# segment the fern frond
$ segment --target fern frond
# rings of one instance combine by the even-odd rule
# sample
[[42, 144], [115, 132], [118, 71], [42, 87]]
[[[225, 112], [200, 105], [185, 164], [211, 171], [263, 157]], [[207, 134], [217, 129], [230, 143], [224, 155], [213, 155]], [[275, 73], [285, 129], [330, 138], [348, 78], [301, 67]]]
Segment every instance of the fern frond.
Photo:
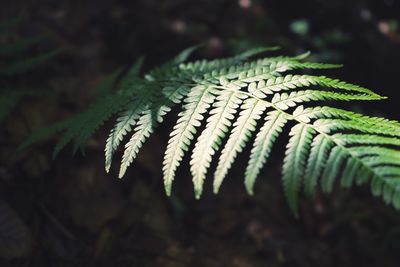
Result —
[[361, 122], [354, 120], [332, 119], [318, 119], [313, 124], [315, 128], [322, 132], [329, 133], [333, 133], [339, 131], [352, 130], [364, 133], [375, 134], [380, 134], [398, 137], [400, 137], [400, 132], [394, 132], [392, 127], [385, 127], [385, 124], [378, 127], [373, 127], [369, 124]]
[[330, 193], [332, 190], [334, 181], [336, 177], [337, 177], [344, 159], [344, 155], [342, 152], [342, 148], [337, 146], [335, 146], [330, 152], [326, 163], [326, 167], [324, 169], [321, 180], [321, 189], [326, 193]]
[[366, 145], [368, 146], [354, 146], [350, 147], [350, 148], [354, 154], [360, 157], [371, 155], [377, 155], [382, 156], [384, 155], [399, 156], [398, 149], [389, 148], [387, 147], [376, 146], [372, 146]]
[[[264, 93], [264, 95], [272, 94], [283, 90], [288, 90], [315, 85], [344, 90], [362, 93], [366, 95], [370, 95], [376, 99], [382, 99], [382, 98], [368, 89], [355, 85], [350, 84], [336, 79], [331, 79], [324, 76], [298, 75], [289, 74], [285, 76], [273, 77], [265, 81], [262, 81], [261, 84], [257, 84], [257, 89]], [[370, 99], [374, 101], [374, 98]]]
[[263, 125], [257, 135], [252, 148], [251, 153], [250, 159], [247, 166], [245, 174], [245, 185], [247, 190], [249, 194], [253, 194], [253, 189], [255, 181], [261, 169], [266, 162], [272, 149], [272, 147], [276, 139], [282, 131], [282, 130], [288, 119], [284, 113], [277, 111], [272, 111], [267, 114], [264, 125]]
[[318, 179], [327, 162], [330, 150], [334, 144], [322, 134], [315, 137], [311, 145], [311, 149], [310, 154], [308, 158], [307, 165], [304, 176], [304, 190], [306, 195], [311, 196], [315, 191], [317, 185]]
[[140, 103], [138, 104], [134, 103], [131, 109], [125, 112], [118, 118], [117, 123], [111, 131], [107, 140], [106, 139], [105, 154], [105, 166], [106, 172], [109, 172], [111, 166], [113, 154], [118, 147], [123, 138], [127, 133], [131, 131], [131, 127], [135, 125], [137, 120], [146, 107], [144, 103]]
[[296, 216], [298, 215], [298, 209], [297, 205], [298, 199], [298, 194], [300, 190], [301, 186], [301, 179], [298, 177], [303, 177], [306, 165], [307, 159], [311, 146], [312, 139], [315, 132], [314, 129], [304, 124], [297, 124], [291, 129], [289, 142], [286, 149], [283, 167], [283, 184], [288, 201], [290, 207]]
[[180, 86], [175, 88], [173, 87], [164, 87], [161, 93], [155, 101], [149, 105], [142, 113], [136, 126], [134, 130], [135, 132], [129, 141], [125, 146], [125, 150], [120, 167], [119, 178], [123, 177], [128, 167], [136, 156], [139, 150], [143, 144], [150, 135], [154, 130], [157, 125], [163, 121], [163, 117], [170, 111], [173, 105], [179, 103], [189, 90], [187, 86]]
[[381, 167], [376, 167], [375, 170], [378, 174], [384, 177], [396, 178], [400, 178], [399, 169], [400, 167], [398, 166], [385, 166]]
[[30, 135], [28, 137], [25, 141], [18, 146], [17, 151], [20, 152], [24, 150], [28, 147], [35, 143], [45, 139], [55, 134], [73, 126], [75, 119], [75, 117], [71, 117], [64, 120], [57, 122], [54, 123], [44, 128], [42, 128], [34, 132]]
[[74, 151], [81, 147], [83, 147], [88, 137], [92, 135], [104, 122], [106, 120], [110, 118], [110, 116], [114, 114], [120, 110], [122, 106], [124, 106], [127, 102], [126, 96], [122, 95], [119, 95], [115, 97], [108, 97], [100, 101], [89, 110], [86, 114], [85, 119], [81, 120], [82, 124], [81, 125], [79, 134], [75, 138]]
[[205, 129], [198, 138], [190, 161], [196, 198], [199, 198], [202, 192], [203, 184], [205, 177], [213, 156], [218, 149], [229, 128], [237, 110], [242, 101], [247, 96], [237, 91], [221, 91], [218, 96], [210, 112], [210, 116], [207, 120], [207, 124]]
[[74, 140], [74, 152], [76, 152], [78, 148], [82, 148], [88, 137], [92, 135], [104, 122], [106, 120], [112, 115], [119, 111], [121, 107], [125, 105], [127, 101], [126, 95], [118, 94], [113, 95], [105, 97], [100, 99], [95, 103], [86, 111], [76, 116], [72, 123], [70, 128], [66, 129], [66, 131], [60, 140], [55, 147], [53, 154], [53, 157], [56, 157], [63, 148], [69, 143]]
[[[196, 81], [205, 81], [216, 84], [222, 80], [240, 83], [246, 83], [262, 81], [268, 79], [273, 79], [281, 73], [300, 68], [309, 69], [326, 69], [340, 67], [339, 65], [316, 63], [313, 64], [298, 62], [291, 59], [279, 58], [276, 59], [272, 58], [266, 58], [266, 59], [247, 62], [237, 65], [228, 66], [223, 68], [213, 70], [202, 75], [202, 78], [197, 78]], [[350, 87], [349, 85], [338, 80], [334, 80], [330, 81], [328, 78], [321, 76], [320, 78], [319, 84], [327, 84], [332, 83], [332, 85], [344, 87]], [[286, 85], [281, 85], [285, 88], [290, 83], [295, 83], [299, 81], [288, 81]], [[300, 81], [306, 83], [305, 79], [298, 79], [296, 74], [296, 78]], [[294, 75], [288, 75], [288, 77], [292, 77]], [[318, 82], [313, 81], [315, 85]], [[277, 82], [281, 82], [280, 78]], [[355, 85], [354, 88], [358, 88]], [[310, 81], [312, 78], [309, 78]]]
[[24, 73], [41, 64], [51, 59], [62, 52], [62, 48], [57, 50], [52, 51], [39, 55], [35, 56], [15, 62], [11, 64], [0, 69], [0, 74], [9, 75], [14, 75]]
[[315, 90], [307, 90], [303, 91], [290, 92], [290, 94], [284, 93], [275, 93], [271, 101], [274, 104], [280, 109], [285, 110], [291, 107], [294, 107], [298, 105], [298, 103], [304, 103], [312, 101], [333, 100], [349, 101], [356, 100], [378, 100], [382, 98], [380, 97], [373, 96], [366, 94], [347, 94], [335, 92]]
[[93, 134], [103, 123], [106, 120], [112, 115], [120, 110], [127, 102], [129, 98], [127, 96], [125, 92], [119, 92], [115, 93], [111, 92], [117, 77], [118, 71], [105, 78], [103, 82], [99, 84], [96, 89], [101, 91], [103, 95], [85, 111], [70, 117], [62, 121], [56, 123], [32, 133], [19, 147], [18, 150], [20, 151], [35, 143], [59, 132], [65, 131], [56, 146], [53, 153], [53, 157], [57, 156], [64, 147], [71, 142], [74, 142], [74, 153], [79, 148], [83, 149], [84, 144], [89, 136]]
[[179, 166], [182, 159], [197, 131], [197, 129], [200, 125], [204, 114], [213, 102], [217, 93], [216, 89], [210, 86], [205, 86], [201, 85], [197, 87], [193, 87], [184, 102], [183, 111], [179, 113], [177, 122], [172, 132], [171, 132], [164, 158], [163, 167], [165, 188], [167, 195], [170, 195], [172, 183], [175, 175], [176, 170]]
[[348, 120], [352, 120], [363, 124], [367, 124], [371, 126], [376, 126], [383, 127], [387, 129], [391, 129], [394, 131], [400, 131], [400, 122], [395, 121], [382, 118], [378, 117], [371, 117], [345, 110], [329, 107], [328, 106], [322, 107], [312, 107], [304, 109], [303, 106], [300, 106], [295, 110], [294, 115], [309, 119], [307, 120], [320, 118], [321, 119], [332, 118], [336, 118]]
[[199, 45], [193, 46], [184, 50], [172, 59], [161, 65], [156, 67], [148, 72], [145, 76], [145, 79], [149, 81], [162, 81], [167, 80], [177, 82], [183, 77], [188, 77], [187, 73], [179, 71], [178, 65], [185, 61], [186, 61], [195, 50], [201, 46]]
[[257, 99], [247, 99], [242, 106], [242, 110], [238, 118], [235, 123], [228, 140], [222, 152], [216, 171], [214, 175], [214, 193], [218, 193], [220, 187], [222, 182], [235, 159], [237, 154], [241, 152], [254, 131], [256, 130], [257, 121], [261, 118], [262, 113], [265, 111], [268, 106], [266, 103]]
[[258, 47], [251, 49], [247, 50], [235, 56], [227, 58], [211, 60], [212, 61], [204, 60], [199, 60], [194, 62], [182, 63], [179, 66], [180, 70], [189, 71], [195, 74], [204, 73], [209, 72], [216, 69], [219, 69], [235, 65], [247, 59], [259, 54], [270, 51], [274, 51], [280, 49], [277, 47]]
[[[253, 194], [256, 179], [271, 153], [274, 144], [287, 124], [291, 126], [282, 169], [284, 190], [290, 207], [296, 216], [299, 214], [298, 199], [302, 190], [308, 195], [313, 195], [319, 183], [323, 192], [330, 193], [337, 180], [343, 188], [370, 182], [373, 195], [384, 197], [384, 201], [400, 209], [400, 122], [373, 117], [327, 106], [312, 106], [313, 102], [331, 100], [344, 101], [367, 100], [380, 100], [385, 98], [363, 87], [324, 76], [295, 74], [300, 69], [327, 69], [341, 66], [337, 65], [309, 62], [302, 62], [310, 53], [294, 57], [270, 57], [248, 60], [254, 56], [269, 49], [249, 50], [235, 57], [213, 60], [205, 60], [183, 63], [193, 49], [189, 49], [174, 59], [148, 72], [143, 78], [137, 77], [124, 86], [123, 95], [126, 102], [115, 105], [124, 108], [106, 142], [106, 170], [109, 170], [113, 155], [127, 133], [133, 134], [125, 145], [119, 176], [123, 176], [143, 145], [174, 105], [182, 103], [183, 108], [171, 132], [163, 162], [164, 183], [166, 194], [170, 195], [176, 172], [190, 146], [195, 145], [191, 154], [190, 165], [196, 199], [201, 196], [208, 170], [216, 153], [222, 149], [214, 176], [213, 191], [217, 193], [237, 156], [244, 148], [254, 134], [256, 134], [245, 173], [245, 187], [249, 194]], [[75, 139], [81, 145], [97, 124], [116, 110], [113, 104], [106, 101], [94, 109], [76, 118], [75, 123], [85, 131], [77, 133], [75, 126], [68, 129], [56, 149]], [[197, 135], [197, 131], [202, 124], [206, 127]], [[261, 128], [255, 133], [259, 122]], [[91, 122], [95, 117], [97, 122]]]
[[113, 154], [118, 147], [123, 138], [126, 134], [132, 130], [132, 128], [136, 123], [137, 119], [139, 119], [141, 113], [148, 107], [148, 103], [153, 99], [154, 95], [154, 90], [152, 90], [152, 87], [140, 87], [133, 101], [128, 104], [128, 108], [118, 117], [117, 122], [113, 129], [112, 129], [106, 142], [105, 149], [105, 168], [108, 173], [111, 166]]
[[400, 157], [396, 155], [381, 155], [379, 156], [368, 156], [363, 158], [362, 160], [364, 164], [370, 167], [375, 167], [380, 166], [389, 165], [392, 167], [397, 166], [395, 165], [400, 165]]
[[126, 79], [122, 80], [120, 90], [130, 92], [132, 100], [127, 108], [118, 118], [117, 123], [111, 131], [106, 143], [105, 150], [105, 166], [107, 173], [111, 166], [113, 154], [127, 133], [131, 132], [132, 128], [136, 125], [135, 132], [126, 146], [121, 165], [119, 177], [123, 177], [127, 168], [131, 163], [138, 151], [145, 141], [154, 130], [157, 124], [162, 122], [164, 115], [168, 113], [173, 105], [179, 103], [188, 90], [188, 86], [184, 85], [170, 86], [165, 82], [159, 82], [158, 80], [162, 81], [167, 77], [173, 82], [187, 81], [187, 77], [178, 72], [176, 65], [186, 60], [190, 55], [199, 46], [194, 46], [183, 51], [173, 59], [159, 67], [155, 68], [146, 75], [146, 80], [141, 80], [136, 78], [143, 60], [139, 60], [132, 68], [127, 76], [130, 80]]
[[21, 74], [27, 71], [32, 71], [38, 68], [42, 67], [42, 63], [52, 58], [60, 53], [61, 49], [46, 52], [36, 55], [29, 55], [28, 50], [31, 46], [43, 39], [44, 35], [18, 39], [17, 41], [7, 42], [9, 40], [14, 40], [18, 36], [13, 28], [19, 25], [22, 20], [21, 17], [9, 20], [4, 20], [0, 21], [0, 32], [4, 30], [14, 30], [5, 34], [0, 41], [0, 58], [1, 56], [0, 71], [1, 80], [0, 87], [0, 123], [8, 117], [13, 109], [23, 97], [31, 96], [46, 95], [48, 91], [25, 88], [27, 85], [18, 78], [18, 74]]
[[[157, 124], [162, 122], [164, 115], [171, 109], [167, 106], [156, 104], [152, 107], [147, 109], [142, 113], [140, 118], [135, 128], [135, 132], [132, 136], [129, 141], [125, 146], [125, 149], [121, 163], [119, 175], [119, 179], [123, 177], [128, 167], [136, 156], [139, 150], [143, 144], [153, 131]], [[156, 109], [156, 113], [154, 115], [152, 109]]]
[[385, 145], [400, 146], [400, 140], [399, 138], [387, 137], [378, 135], [364, 134], [345, 134], [339, 133], [333, 135], [332, 138], [338, 142], [342, 143], [344, 145]]

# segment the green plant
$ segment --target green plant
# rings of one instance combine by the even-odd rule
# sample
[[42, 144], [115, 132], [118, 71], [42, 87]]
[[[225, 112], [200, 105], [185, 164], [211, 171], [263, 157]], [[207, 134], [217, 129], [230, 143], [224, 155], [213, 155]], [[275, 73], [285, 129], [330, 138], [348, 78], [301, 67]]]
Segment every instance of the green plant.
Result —
[[[85, 112], [32, 136], [23, 144], [23, 148], [40, 138], [43, 133], [50, 134], [58, 130], [66, 129], [64, 134], [56, 146], [54, 156], [70, 142], [74, 140], [74, 151], [82, 147], [88, 137], [110, 116], [122, 110], [106, 142], [105, 151], [105, 166], [108, 173], [115, 152], [127, 134], [133, 132], [126, 144], [118, 177], [123, 176], [144, 143], [174, 105], [182, 103], [183, 107], [171, 132], [163, 163], [164, 182], [166, 194], [170, 195], [175, 173], [190, 145], [194, 144], [190, 163], [196, 199], [201, 196], [205, 177], [216, 152], [222, 149], [214, 176], [214, 193], [218, 192], [222, 183], [237, 155], [255, 135], [250, 157], [245, 173], [245, 185], [248, 192], [252, 195], [255, 181], [261, 169], [265, 164], [275, 141], [285, 126], [291, 127], [283, 165], [283, 183], [289, 206], [298, 215], [298, 196], [302, 186], [307, 195], [313, 194], [319, 181], [324, 192], [331, 192], [335, 179], [340, 176], [341, 185], [345, 187], [370, 181], [373, 194], [400, 208], [400, 123], [382, 118], [371, 117], [327, 106], [305, 106], [306, 104], [329, 100], [351, 101], [356, 100], [379, 100], [385, 98], [365, 88], [323, 76], [294, 74], [295, 70], [312, 69], [325, 69], [341, 67], [338, 65], [304, 62], [309, 53], [294, 57], [269, 57], [249, 60], [258, 54], [275, 48], [256, 48], [230, 58], [184, 63], [193, 48], [184, 51], [174, 59], [150, 71], [141, 78], [139, 72], [141, 61], [135, 64], [118, 85], [116, 91], [110, 91], [98, 100]], [[196, 137], [197, 131], [203, 123], [205, 129]]]
[[[49, 91], [44, 89], [42, 83], [31, 83], [36, 76], [32, 75], [37, 68], [44, 67], [46, 61], [52, 58], [61, 51], [57, 50], [40, 52], [33, 52], [45, 38], [45, 36], [22, 37], [18, 31], [18, 27], [23, 20], [19, 18], [2, 21], [0, 23], [0, 132], [5, 139], [1, 138], [4, 144], [12, 143], [14, 137], [8, 131], [10, 127], [4, 127], [2, 123], [8, 119], [15, 124], [15, 117], [12, 113], [14, 109], [20, 106], [19, 102], [24, 98], [42, 96]], [[2, 195], [0, 201], [0, 258], [13, 259], [25, 256], [30, 252], [31, 238], [29, 229], [23, 220], [13, 208], [14, 205], [9, 205], [5, 199], [9, 198], [5, 193], [9, 188], [8, 179], [2, 179], [6, 176], [0, 175], [2, 178], [0, 182], [2, 190]], [[6, 162], [1, 162], [1, 168], [8, 167]]]
[[1, 60], [0, 67], [0, 122], [6, 119], [12, 110], [23, 97], [43, 94], [44, 90], [38, 90], [27, 88], [22, 78], [27, 72], [32, 71], [36, 68], [40, 67], [44, 62], [52, 58], [58, 54], [61, 50], [55, 50], [48, 52], [32, 55], [31, 48], [45, 38], [45, 36], [36, 36], [28, 38], [20, 38], [15, 29], [21, 22], [22, 18], [16, 18], [14, 19], [0, 22], [0, 32], [1, 36], [0, 49], [0, 56]]

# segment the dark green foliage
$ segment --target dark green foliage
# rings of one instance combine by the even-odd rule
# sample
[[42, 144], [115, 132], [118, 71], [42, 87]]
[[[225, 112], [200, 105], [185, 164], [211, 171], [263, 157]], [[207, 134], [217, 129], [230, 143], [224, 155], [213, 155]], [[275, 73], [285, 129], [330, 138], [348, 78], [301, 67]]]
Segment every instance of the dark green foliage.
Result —
[[[19, 84], [17, 80], [18, 76], [41, 66], [46, 61], [52, 58], [61, 52], [61, 50], [56, 50], [37, 55], [31, 55], [29, 50], [34, 45], [43, 40], [44, 36], [38, 36], [24, 39], [13, 42], [8, 42], [0, 43], [0, 55], [1, 59], [0, 68], [0, 78], [4, 78], [5, 82], [0, 83], [0, 123], [4, 120], [23, 97], [28, 96], [41, 95], [44, 91], [27, 88]], [[4, 21], [0, 23], [0, 34], [8, 35], [7, 31], [15, 30], [15, 29], [22, 20], [20, 17], [9, 21]]]
[[[247, 191], [252, 194], [256, 178], [270, 155], [275, 141], [285, 126], [293, 125], [290, 131], [282, 168], [284, 189], [291, 209], [297, 216], [299, 194], [303, 188], [307, 195], [313, 195], [319, 182], [324, 192], [331, 192], [334, 181], [339, 178], [343, 187], [370, 182], [374, 195], [381, 196], [388, 203], [400, 209], [400, 123], [381, 118], [371, 117], [327, 106], [311, 106], [314, 101], [337, 100], [343, 101], [366, 100], [380, 100], [385, 98], [363, 87], [322, 76], [296, 74], [296, 70], [309, 69], [327, 69], [341, 66], [303, 61], [309, 53], [294, 57], [267, 57], [253, 60], [248, 58], [275, 48], [256, 48], [230, 58], [183, 63], [194, 48], [183, 51], [174, 59], [148, 72], [143, 78], [139, 75], [140, 61], [117, 83], [116, 90], [100, 89], [103, 95], [86, 111], [79, 114], [63, 124], [52, 126], [43, 133], [48, 134], [64, 128], [65, 132], [55, 149], [55, 156], [69, 141], [74, 141], [74, 151], [83, 146], [87, 138], [107, 119], [114, 113], [121, 112], [111, 132], [105, 146], [106, 170], [110, 169], [114, 154], [126, 135], [131, 134], [122, 158], [119, 176], [121, 179], [144, 143], [174, 105], [182, 103], [182, 109], [171, 133], [163, 163], [164, 180], [166, 193], [170, 196], [173, 179], [185, 153], [191, 152], [191, 167], [196, 199], [201, 196], [204, 181], [212, 160], [219, 160], [214, 176], [214, 193], [218, 192], [223, 181], [237, 156], [256, 134], [244, 177]], [[26, 146], [39, 138], [34, 134], [22, 147]], [[204, 130], [197, 136], [197, 131], [202, 124], [206, 124]], [[214, 156], [221, 148], [222, 152], [219, 159]], [[194, 150], [189, 152], [189, 145], [194, 142]]]

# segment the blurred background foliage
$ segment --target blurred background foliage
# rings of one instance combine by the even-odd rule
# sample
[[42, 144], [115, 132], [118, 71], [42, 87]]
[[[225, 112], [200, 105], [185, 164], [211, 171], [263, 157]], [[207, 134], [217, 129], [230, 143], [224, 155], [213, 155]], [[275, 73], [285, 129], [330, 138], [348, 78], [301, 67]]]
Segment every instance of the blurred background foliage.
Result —
[[[273, 157], [257, 183], [255, 197], [247, 196], [242, 185], [242, 167], [239, 163], [230, 174], [221, 193], [215, 197], [208, 191], [200, 201], [194, 201], [189, 172], [183, 168], [179, 173], [173, 198], [166, 198], [162, 189], [161, 169], [162, 153], [168, 133], [175, 118], [169, 116], [169, 125], [161, 127], [158, 135], [150, 140], [125, 179], [117, 180], [116, 169], [109, 176], [104, 173], [103, 147], [111, 122], [89, 140], [85, 157], [64, 152], [55, 160], [50, 160], [55, 139], [51, 138], [20, 154], [15, 153], [16, 147], [33, 131], [83, 110], [101, 91], [99, 85], [119, 69], [126, 70], [139, 56], [145, 56], [144, 70], [148, 69], [172, 57], [185, 48], [200, 43], [207, 44], [192, 58], [210, 58], [226, 56], [254, 46], [279, 45], [290, 55], [312, 50], [312, 60], [344, 64], [344, 69], [329, 71], [332, 75], [372, 89], [390, 99], [381, 102], [352, 105], [352, 109], [399, 120], [399, 96], [398, 89], [400, 49], [400, 0], [306, 0], [300, 1], [278, 0], [188, 0], [50, 1], [26, 1], [2, 2], [0, 13], [0, 54], [0, 266], [7, 266], [338, 266], [399, 266], [400, 215], [371, 196], [367, 188], [355, 188], [350, 191], [337, 190], [333, 196], [318, 195], [315, 202], [303, 200], [301, 220], [294, 220], [287, 207], [279, 180], [280, 163]], [[276, 158], [280, 160], [282, 151], [275, 149]]]

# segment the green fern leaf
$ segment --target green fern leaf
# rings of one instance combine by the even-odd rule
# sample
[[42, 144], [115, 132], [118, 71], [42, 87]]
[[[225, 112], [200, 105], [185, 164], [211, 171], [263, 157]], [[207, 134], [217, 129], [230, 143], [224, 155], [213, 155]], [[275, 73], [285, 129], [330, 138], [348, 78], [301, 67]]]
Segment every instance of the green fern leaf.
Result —
[[400, 146], [400, 139], [398, 138], [389, 137], [377, 135], [365, 134], [347, 134], [337, 133], [339, 134], [335, 134], [331, 137], [337, 142], [341, 143], [344, 145], [387, 145]]
[[327, 161], [326, 166], [322, 175], [321, 182], [321, 189], [326, 193], [328, 193], [333, 192], [332, 191], [334, 180], [338, 175], [341, 166], [345, 158], [344, 159], [344, 154], [341, 147], [335, 146], [330, 152]]
[[231, 121], [233, 120], [237, 109], [246, 95], [241, 93], [238, 91], [221, 91], [218, 96], [212, 110], [210, 112], [211, 116], [207, 120], [207, 124], [205, 130], [202, 132], [197, 141], [191, 157], [191, 172], [192, 172], [196, 198], [199, 198], [202, 192], [203, 184], [206, 174], [211, 162], [212, 157], [219, 148], [223, 138], [225, 137], [226, 133], [231, 125]]
[[298, 103], [305, 103], [310, 101], [333, 100], [351, 101], [352, 100], [374, 100], [381, 99], [374, 96], [363, 94], [346, 94], [334, 92], [321, 91], [315, 90], [308, 90], [304, 91], [300, 91], [292, 92], [290, 94], [284, 93], [275, 93], [271, 101], [274, 105], [282, 110], [286, 110], [291, 107], [294, 107], [298, 105]]
[[24, 142], [19, 145], [17, 151], [20, 152], [24, 150], [33, 144], [45, 139], [55, 134], [73, 126], [75, 118], [76, 117], [70, 117], [70, 118], [57, 122], [54, 123], [44, 128], [42, 128], [34, 132], [30, 135], [28, 137]]
[[108, 173], [111, 166], [113, 154], [118, 147], [123, 138], [126, 134], [132, 130], [132, 128], [136, 123], [139, 118], [141, 113], [145, 111], [146, 108], [148, 108], [148, 104], [154, 96], [154, 91], [147, 87], [145, 90], [139, 90], [136, 98], [128, 105], [128, 109], [121, 114], [117, 120], [117, 122], [113, 129], [112, 129], [106, 142], [105, 151], [105, 168]]
[[[144, 111], [141, 116], [134, 131], [136, 132], [132, 136], [129, 141], [125, 146], [125, 149], [120, 167], [119, 178], [123, 177], [128, 167], [136, 156], [139, 150], [143, 144], [150, 135], [154, 130], [156, 124], [161, 123], [165, 114], [170, 111], [169, 107], [157, 104], [155, 104], [156, 108], [154, 107], [149, 108]], [[153, 113], [153, 109], [156, 109], [156, 114]]]
[[[313, 102], [330, 100], [345, 101], [362, 101], [381, 100], [385, 98], [363, 87], [328, 77], [296, 74], [297, 70], [312, 69], [327, 69], [341, 66], [311, 62], [303, 62], [309, 53], [294, 57], [279, 56], [248, 60], [269, 49], [253, 49], [231, 58], [184, 62], [195, 48], [190, 48], [172, 60], [148, 72], [143, 78], [137, 77], [124, 84], [118, 95], [123, 96], [123, 102], [115, 104], [99, 101], [97, 106], [75, 118], [56, 148], [56, 152], [70, 141], [75, 140], [75, 147], [79, 147], [83, 142], [104, 119], [122, 107], [126, 109], [119, 117], [107, 140], [105, 151], [106, 156], [106, 171], [110, 168], [112, 157], [126, 134], [131, 133], [130, 140], [126, 143], [120, 169], [119, 177], [123, 176], [143, 145], [173, 106], [182, 103], [183, 110], [179, 114], [170, 136], [164, 158], [163, 167], [164, 182], [166, 194], [170, 195], [176, 172], [189, 148], [193, 144], [190, 165], [196, 199], [201, 196], [208, 170], [216, 153], [222, 149], [214, 176], [214, 193], [218, 192], [236, 157], [244, 148], [254, 134], [256, 134], [245, 173], [245, 188], [252, 195], [256, 179], [271, 153], [272, 147], [287, 124], [292, 125], [283, 163], [283, 187], [290, 207], [295, 215], [299, 214], [298, 198], [303, 189], [306, 195], [314, 195], [319, 183], [323, 192], [331, 193], [336, 181], [343, 187], [370, 183], [372, 193], [400, 209], [400, 122], [366, 115], [327, 106], [313, 106]], [[203, 123], [206, 127], [197, 135], [198, 129]]]
[[168, 196], [171, 194], [171, 188], [176, 170], [179, 166], [184, 154], [188, 149], [191, 141], [196, 133], [204, 114], [213, 102], [217, 93], [216, 89], [210, 86], [204, 86], [202, 85], [197, 87], [193, 87], [185, 100], [184, 109], [178, 116], [178, 120], [171, 134], [165, 154], [163, 165], [165, 190]]
[[181, 86], [176, 88], [170, 87], [164, 87], [162, 93], [154, 103], [149, 105], [142, 113], [140, 118], [134, 131], [135, 131], [128, 143], [125, 145], [125, 149], [120, 168], [119, 178], [123, 177], [128, 167], [136, 156], [139, 150], [143, 144], [150, 135], [154, 130], [157, 125], [163, 121], [163, 117], [170, 111], [173, 105], [179, 103], [182, 99], [188, 92], [188, 87], [184, 86]]
[[257, 99], [247, 99], [242, 106], [243, 109], [240, 114], [238, 120], [234, 123], [234, 127], [224, 148], [221, 155], [216, 171], [214, 175], [214, 193], [218, 193], [220, 187], [222, 182], [235, 159], [237, 154], [241, 152], [254, 131], [256, 130], [257, 121], [261, 118], [262, 113], [265, 111], [268, 106], [266, 103]]
[[217, 59], [209, 61], [207, 60], [199, 60], [194, 62], [182, 63], [179, 66], [180, 70], [189, 71], [195, 74], [211, 72], [211, 71], [231, 66], [239, 63], [247, 59], [264, 52], [270, 51], [274, 51], [280, 49], [277, 47], [255, 47], [257, 48], [250, 49], [243, 52], [236, 56], [223, 59]]
[[316, 186], [319, 178], [328, 158], [328, 154], [333, 144], [333, 143], [322, 134], [320, 134], [316, 137], [315, 137], [311, 146], [310, 156], [308, 158], [307, 166], [305, 171], [304, 178], [304, 190], [306, 195], [311, 196], [315, 191]]
[[278, 111], [271, 111], [265, 119], [265, 123], [261, 128], [257, 135], [252, 148], [251, 153], [250, 159], [247, 166], [245, 176], [245, 185], [248, 193], [253, 195], [253, 189], [255, 181], [261, 169], [266, 162], [276, 138], [278, 137], [287, 121], [287, 117], [285, 114]]
[[298, 200], [298, 193], [300, 192], [301, 184], [301, 179], [298, 177], [303, 177], [306, 166], [307, 159], [311, 145], [313, 135], [315, 132], [315, 130], [308, 126], [304, 124], [296, 124], [291, 130], [290, 135], [291, 137], [287, 146], [285, 156], [283, 167], [283, 185], [288, 199], [289, 205], [292, 210], [297, 217], [298, 213], [298, 208], [297, 204]]
[[338, 89], [357, 92], [372, 96], [378, 99], [383, 99], [371, 91], [365, 88], [347, 83], [336, 79], [331, 79], [324, 76], [298, 75], [293, 75], [289, 74], [289, 75], [271, 78], [266, 81], [264, 85], [258, 85], [257, 88], [262, 91], [266, 95], [271, 94], [284, 90], [288, 90], [311, 86], [316, 85]]
[[15, 62], [1, 69], [0, 68], [0, 73], [6, 75], [14, 75], [23, 73], [30, 70], [35, 67], [36, 67], [44, 62], [49, 60], [51, 59], [62, 52], [62, 49], [58, 49], [47, 53], [36, 56], [30, 58]]

